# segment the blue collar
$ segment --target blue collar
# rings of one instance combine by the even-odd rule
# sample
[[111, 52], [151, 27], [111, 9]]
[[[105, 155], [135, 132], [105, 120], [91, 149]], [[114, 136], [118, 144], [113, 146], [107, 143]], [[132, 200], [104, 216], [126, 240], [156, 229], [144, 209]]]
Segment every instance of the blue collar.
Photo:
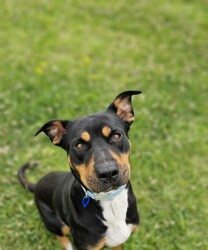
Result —
[[120, 186], [117, 190], [113, 191], [97, 193], [93, 193], [92, 191], [88, 190], [87, 190], [81, 185], [82, 188], [85, 194], [85, 195], [82, 200], [82, 204], [85, 209], [89, 203], [91, 198], [97, 201], [101, 200], [106, 201], [111, 201], [126, 188], [127, 184]]

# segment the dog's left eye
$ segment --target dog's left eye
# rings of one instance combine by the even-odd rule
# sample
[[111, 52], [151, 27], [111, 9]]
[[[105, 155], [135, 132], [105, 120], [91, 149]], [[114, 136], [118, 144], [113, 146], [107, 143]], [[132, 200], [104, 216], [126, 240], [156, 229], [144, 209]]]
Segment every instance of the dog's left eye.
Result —
[[111, 142], [116, 142], [120, 140], [122, 135], [119, 133], [114, 133], [111, 137]]
[[82, 150], [86, 147], [85, 146], [84, 144], [79, 142], [79, 143], [76, 144], [75, 147], [77, 150]]

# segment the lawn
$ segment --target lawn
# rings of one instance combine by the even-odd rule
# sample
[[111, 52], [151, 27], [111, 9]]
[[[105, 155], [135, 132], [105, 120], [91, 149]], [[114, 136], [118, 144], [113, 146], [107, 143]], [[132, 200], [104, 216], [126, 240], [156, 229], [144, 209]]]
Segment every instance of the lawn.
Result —
[[133, 98], [136, 119], [129, 134], [132, 145], [131, 159], [132, 171], [132, 184], [136, 195], [141, 218], [139, 230], [125, 243], [125, 250], [208, 250], [208, 198], [207, 194], [208, 178], [208, 104], [208, 9], [207, 0], [195, 1], [180, 0], [172, 1], [158, 0], [101, 1], [90, 0], [86, 1], [76, 0], [69, 1], [57, 0], [25, 1], [1, 0], [0, 31], [0, 124], [0, 250], [41, 250], [62, 249], [56, 239], [45, 230], [35, 206], [32, 195], [21, 187], [16, 176], [17, 171], [21, 165], [28, 161], [39, 161], [39, 168], [29, 171], [28, 178], [34, 182], [48, 172], [58, 170], [68, 170], [66, 154], [60, 149], [52, 145], [43, 134], [34, 139], [34, 133], [48, 120], [56, 118], [70, 119], [105, 109], [117, 94], [125, 90], [134, 89], [142, 90], [143, 94]]

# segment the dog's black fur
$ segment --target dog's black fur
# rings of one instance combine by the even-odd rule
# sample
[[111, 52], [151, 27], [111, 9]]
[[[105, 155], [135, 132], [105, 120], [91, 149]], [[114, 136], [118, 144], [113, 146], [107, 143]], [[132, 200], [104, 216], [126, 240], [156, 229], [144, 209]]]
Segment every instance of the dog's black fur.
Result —
[[[29, 183], [24, 177], [24, 171], [32, 165], [27, 164], [19, 170], [18, 175], [21, 184], [35, 194], [35, 200], [43, 221], [49, 231], [56, 235], [66, 249], [70, 249], [70, 243], [66, 241], [66, 234], [69, 228], [72, 237], [74, 246], [80, 250], [101, 249], [107, 245], [107, 234], [108, 226], [103, 212], [102, 201], [91, 199], [88, 205], [84, 208], [82, 202], [85, 195], [82, 187], [95, 193], [106, 193], [113, 190], [116, 190], [123, 185], [127, 184], [125, 188], [127, 191], [127, 205], [126, 218], [123, 218], [125, 226], [132, 225], [132, 233], [139, 223], [139, 218], [136, 205], [136, 200], [129, 181], [130, 175], [130, 165], [128, 160], [130, 151], [130, 143], [127, 135], [134, 118], [134, 114], [131, 102], [132, 95], [136, 95], [142, 93], [139, 91], [126, 91], [117, 96], [107, 109], [107, 111], [102, 113], [96, 113], [89, 116], [81, 117], [71, 121], [67, 120], [54, 120], [50, 121], [40, 128], [36, 135], [43, 131], [47, 135], [54, 144], [63, 148], [67, 153], [69, 163], [72, 172], [61, 172], [51, 173], [45, 176], [36, 184]], [[116, 249], [122, 249], [122, 246], [112, 246]]]

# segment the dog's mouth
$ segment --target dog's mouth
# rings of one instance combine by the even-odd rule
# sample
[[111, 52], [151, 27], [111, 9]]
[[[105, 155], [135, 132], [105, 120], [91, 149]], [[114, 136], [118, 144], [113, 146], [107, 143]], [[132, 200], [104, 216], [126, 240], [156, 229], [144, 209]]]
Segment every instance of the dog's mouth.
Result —
[[106, 193], [117, 190], [120, 186], [115, 186], [111, 185], [111, 186], [107, 188], [99, 189], [102, 190], [98, 192], [101, 192]]
[[[113, 186], [110, 187], [103, 192], [109, 192], [113, 190], [116, 190], [113, 188]], [[117, 188], [116, 189], [117, 189]]]
[[119, 183], [113, 184], [111, 183], [105, 184], [98, 182], [94, 183], [93, 187], [91, 184], [91, 188], [90, 188], [92, 192], [97, 193], [106, 193], [113, 192], [120, 188], [120, 187], [124, 185], [129, 181], [125, 179], [124, 180], [117, 182]]
[[[107, 195], [112, 195], [120, 189], [123, 185], [119, 186], [112, 186], [107, 188], [99, 189], [99, 192], [98, 190], [94, 191], [95, 196], [96, 195], [100, 195], [105, 197]], [[127, 183], [123, 184], [126, 185], [126, 184]]]

